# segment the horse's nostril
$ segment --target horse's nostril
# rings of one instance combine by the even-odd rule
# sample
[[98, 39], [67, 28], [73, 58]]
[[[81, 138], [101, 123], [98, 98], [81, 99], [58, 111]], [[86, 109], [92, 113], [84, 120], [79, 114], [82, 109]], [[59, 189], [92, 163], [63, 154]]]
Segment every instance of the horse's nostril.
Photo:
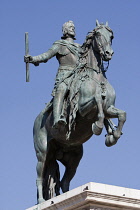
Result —
[[106, 55], [109, 55], [111, 56], [115, 53], [113, 52], [112, 52], [106, 51]]
[[106, 53], [107, 55], [110, 54], [107, 50]]

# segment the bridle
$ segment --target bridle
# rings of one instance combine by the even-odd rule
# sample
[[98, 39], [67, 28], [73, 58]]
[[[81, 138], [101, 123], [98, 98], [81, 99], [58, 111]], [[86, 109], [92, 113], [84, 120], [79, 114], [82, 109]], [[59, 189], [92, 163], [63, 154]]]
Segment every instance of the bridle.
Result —
[[104, 69], [103, 57], [105, 53], [105, 49], [104, 49], [109, 43], [110, 45], [112, 40], [110, 40], [108, 41], [104, 35], [103, 34], [99, 34], [99, 29], [103, 29], [101, 28], [105, 27], [105, 29], [112, 33], [112, 38], [113, 40], [113, 32], [108, 26], [104, 25], [101, 25], [97, 27], [93, 30], [88, 33], [85, 41], [83, 45], [82, 46], [83, 51], [81, 53], [81, 60], [86, 60], [88, 51], [90, 46], [92, 43], [93, 39], [95, 39], [98, 50], [96, 52], [100, 54], [101, 62], [100, 69], [105, 72], [106, 72], [109, 66], [109, 61], [107, 61], [108, 63], [106, 67]]
[[101, 67], [103, 68], [102, 71], [106, 72], [109, 66], [109, 60], [108, 62], [107, 60], [108, 64], [106, 68], [104, 68], [103, 61], [103, 57], [105, 53], [105, 46], [108, 46], [106, 45], [111, 44], [111, 41], [113, 40], [111, 40], [108, 41], [104, 35], [98, 32], [98, 30], [103, 28], [104, 27], [110, 32], [112, 33], [112, 38], [113, 39], [113, 33], [112, 31], [109, 27], [101, 25], [100, 26], [94, 29], [93, 31], [93, 35], [95, 39], [97, 46], [97, 47], [99, 51], [99, 53], [101, 57]]

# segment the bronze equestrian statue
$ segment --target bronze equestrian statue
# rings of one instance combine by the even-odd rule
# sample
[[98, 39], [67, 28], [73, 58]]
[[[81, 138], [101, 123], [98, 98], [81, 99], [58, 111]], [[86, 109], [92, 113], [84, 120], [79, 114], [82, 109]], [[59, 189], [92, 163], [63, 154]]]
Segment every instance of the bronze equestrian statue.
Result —
[[[37, 117], [34, 123], [33, 136], [34, 134], [34, 144], [38, 161], [37, 166], [37, 186], [38, 204], [55, 196], [60, 194], [60, 187], [63, 192], [67, 192], [69, 189], [70, 182], [74, 176], [83, 154], [83, 143], [90, 139], [93, 134], [100, 135], [104, 126], [106, 127], [107, 133], [105, 142], [106, 146], [111, 146], [117, 143], [118, 140], [122, 134], [123, 125], [126, 120], [126, 112], [115, 107], [115, 91], [106, 78], [106, 70], [102, 62], [111, 60], [113, 53], [111, 46], [113, 37], [113, 31], [109, 28], [108, 23], [104, 24], [100, 24], [96, 20], [96, 28], [90, 32], [88, 34], [82, 46], [74, 43], [75, 35], [75, 28], [73, 22], [69, 21], [63, 25], [63, 35], [62, 39], [54, 43], [50, 50], [38, 56], [25, 56], [25, 62], [29, 62], [37, 65], [42, 62], [46, 62], [55, 55], [58, 60], [59, 67], [53, 92], [53, 99], [49, 102], [45, 108]], [[65, 174], [60, 182], [60, 177], [59, 166], [57, 161], [60, 161], [65, 167]], [[115, 127], [110, 118], [118, 118], [118, 125]]]

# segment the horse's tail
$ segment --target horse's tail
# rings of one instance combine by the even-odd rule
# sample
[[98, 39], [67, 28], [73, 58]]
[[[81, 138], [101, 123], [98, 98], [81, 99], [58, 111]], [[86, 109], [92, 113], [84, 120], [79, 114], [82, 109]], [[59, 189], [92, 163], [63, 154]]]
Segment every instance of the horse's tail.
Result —
[[43, 187], [43, 196], [45, 200], [51, 199], [52, 198], [58, 195], [60, 195], [60, 177], [59, 166], [55, 158], [54, 158], [50, 160], [49, 163], [46, 164], [45, 168]]

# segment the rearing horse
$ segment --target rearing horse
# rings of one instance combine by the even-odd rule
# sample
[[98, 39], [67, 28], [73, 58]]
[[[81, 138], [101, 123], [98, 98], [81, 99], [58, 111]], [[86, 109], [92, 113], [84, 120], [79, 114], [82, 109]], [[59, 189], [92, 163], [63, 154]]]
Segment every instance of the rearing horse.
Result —
[[[96, 28], [88, 34], [84, 43], [82, 46], [81, 61], [81, 67], [77, 68], [74, 75], [70, 91], [65, 101], [69, 103], [69, 107], [64, 109], [67, 119], [67, 127], [60, 129], [53, 128], [53, 113], [52, 106], [48, 104], [46, 108], [38, 115], [35, 121], [33, 133], [34, 135], [34, 144], [38, 161], [37, 166], [37, 185], [38, 203], [40, 203], [55, 196], [60, 194], [60, 186], [63, 192], [69, 191], [69, 185], [72, 178], [74, 177], [75, 173], [83, 154], [83, 148], [82, 144], [88, 140], [93, 134], [100, 135], [105, 124], [107, 132], [105, 146], [111, 146], [115, 144], [122, 134], [122, 128], [126, 118], [126, 113], [119, 109], [115, 108], [115, 92], [113, 88], [107, 80], [104, 67], [103, 66], [103, 61], [109, 61], [113, 55], [113, 51], [111, 47], [113, 36], [113, 32], [107, 25], [101, 24], [96, 20]], [[65, 172], [61, 182], [60, 180], [59, 167], [57, 160], [61, 162], [65, 167]], [[110, 118], [118, 118], [118, 124], [116, 128], [114, 126]]]

